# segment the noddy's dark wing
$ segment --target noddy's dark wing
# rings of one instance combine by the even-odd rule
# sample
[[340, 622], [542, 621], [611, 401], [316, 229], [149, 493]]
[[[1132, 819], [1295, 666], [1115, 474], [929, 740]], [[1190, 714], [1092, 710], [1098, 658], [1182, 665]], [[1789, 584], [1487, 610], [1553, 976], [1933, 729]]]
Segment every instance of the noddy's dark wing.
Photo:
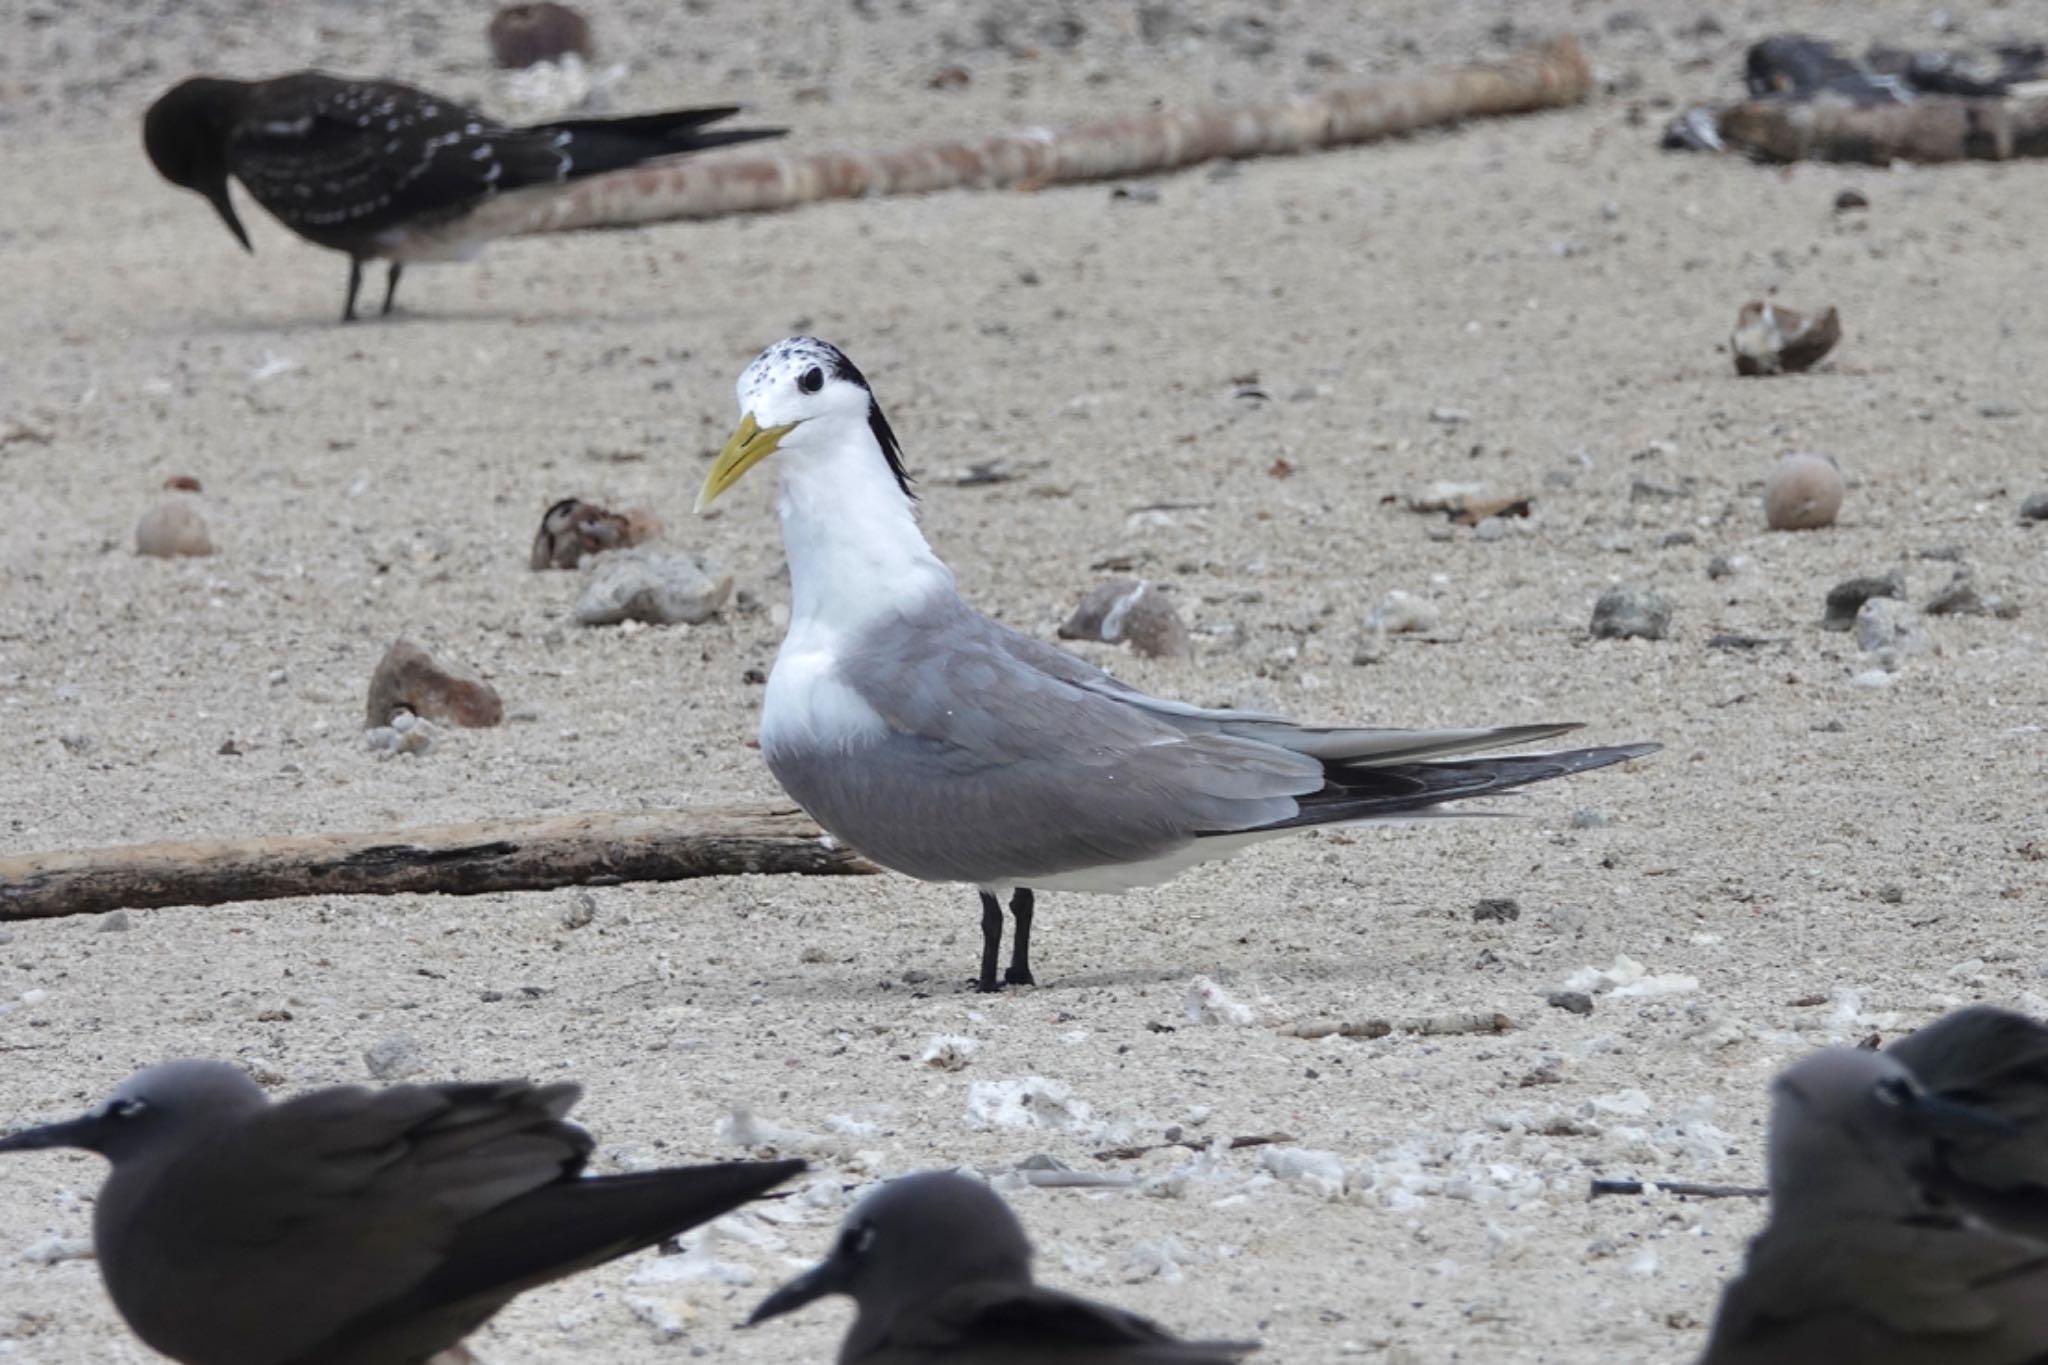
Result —
[[1050, 1289], [999, 1283], [976, 1283], [949, 1290], [921, 1308], [899, 1314], [883, 1342], [860, 1358], [859, 1365], [910, 1365], [914, 1362], [958, 1361], [965, 1365], [1200, 1365], [1226, 1365], [1259, 1348], [1257, 1342], [1185, 1341], [1137, 1314]]
[[394, 1357], [391, 1347], [411, 1343], [430, 1345], [454, 1329], [458, 1338], [518, 1292], [641, 1249], [729, 1212], [806, 1168], [802, 1160], [722, 1163], [549, 1184], [465, 1223], [433, 1272], [408, 1293], [349, 1329], [348, 1342], [362, 1344], [364, 1364]]
[[2048, 1246], [1946, 1220], [1829, 1219], [1809, 1212], [1791, 1220], [1781, 1214], [1753, 1244], [1742, 1276], [1728, 1285], [1702, 1365], [1817, 1365], [1821, 1362], [1855, 1362], [1859, 1365], [2041, 1365], [2048, 1360]]
[[561, 1119], [578, 1097], [577, 1086], [510, 1083], [323, 1090], [274, 1106], [157, 1171], [139, 1201], [119, 1211], [120, 1225], [97, 1238], [109, 1287], [139, 1331], [168, 1354], [230, 1365], [329, 1359], [319, 1353], [362, 1318], [410, 1292], [439, 1269], [467, 1223], [518, 1197], [579, 1172], [592, 1145], [588, 1134]]
[[253, 196], [286, 225], [317, 242], [346, 249], [372, 241], [382, 231], [457, 212], [498, 191], [564, 179], [568, 161], [557, 134], [510, 129], [458, 103], [397, 83], [340, 79], [320, 72], [301, 72], [255, 86], [228, 142], [228, 165]]
[[1893, 1043], [1886, 1052], [1908, 1068], [1927, 1090], [1996, 1116], [2010, 1124], [2010, 1130], [1947, 1134], [1939, 1144], [1940, 1171], [1933, 1182], [1941, 1195], [1962, 1204], [1994, 1224], [2030, 1236], [2048, 1239], [2048, 1026], [2012, 1011], [1980, 1006], [1959, 1010]]

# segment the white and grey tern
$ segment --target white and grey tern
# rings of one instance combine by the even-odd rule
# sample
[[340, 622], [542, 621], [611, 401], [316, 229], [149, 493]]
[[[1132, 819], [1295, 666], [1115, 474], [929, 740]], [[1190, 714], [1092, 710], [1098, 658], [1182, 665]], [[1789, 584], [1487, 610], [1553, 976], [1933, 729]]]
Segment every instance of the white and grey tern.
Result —
[[[772, 454], [780, 466], [779, 510], [792, 590], [789, 626], [765, 689], [760, 748], [777, 782], [825, 830], [888, 869], [926, 881], [972, 885], [981, 895], [983, 945], [977, 988], [1032, 983], [1029, 953], [1035, 890], [1118, 893], [1163, 882], [1195, 865], [1299, 829], [1442, 814], [1441, 806], [1636, 758], [1660, 747], [1644, 743], [1508, 756], [1479, 752], [1551, 737], [1578, 727], [1550, 724], [1432, 730], [1308, 726], [1257, 712], [1206, 709], [1141, 693], [1080, 658], [998, 623], [969, 606], [921, 532], [899, 442], [862, 372], [834, 345], [799, 336], [770, 345], [738, 378], [741, 423], [711, 468], [696, 503], [699, 512]], [[1011, 961], [998, 981], [1005, 895], [1015, 922]]]

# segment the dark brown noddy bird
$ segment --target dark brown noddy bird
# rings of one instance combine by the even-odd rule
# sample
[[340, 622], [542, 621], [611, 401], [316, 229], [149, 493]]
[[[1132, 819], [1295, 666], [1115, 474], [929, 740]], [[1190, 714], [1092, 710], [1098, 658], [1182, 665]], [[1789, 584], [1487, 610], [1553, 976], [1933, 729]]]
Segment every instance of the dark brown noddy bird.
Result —
[[1887, 1049], [1930, 1092], [1996, 1115], [2010, 1126], [2006, 1131], [1988, 1129], [1948, 1135], [1939, 1142], [1925, 1180], [1937, 1195], [2006, 1230], [2048, 1241], [2048, 1027], [2023, 1014], [1987, 1005], [1958, 1010], [1896, 1042]]
[[417, 1365], [452, 1347], [521, 1292], [653, 1244], [741, 1205], [805, 1167], [802, 1161], [715, 1164], [595, 1178], [581, 1176], [593, 1139], [563, 1117], [581, 1094], [573, 1083], [508, 1082], [324, 1089], [274, 1105], [240, 1069], [217, 1062], [179, 1061], [140, 1072], [92, 1114], [0, 1138], [0, 1152], [70, 1146], [98, 1152], [113, 1163], [94, 1210], [94, 1245], [108, 1293], [130, 1327], [152, 1348], [186, 1365]]
[[1749, 1248], [1745, 1269], [1725, 1290], [1702, 1365], [2037, 1365], [2048, 1360], [2048, 1245], [1992, 1229], [1937, 1204], [1914, 1176], [1933, 1144], [1947, 1134], [2002, 1127], [2000, 1120], [1925, 1092], [1905, 1067], [1885, 1053], [1832, 1048], [1798, 1062], [1776, 1081], [1769, 1140], [1770, 1222]]
[[859, 1313], [837, 1356], [839, 1365], [1211, 1365], [1226, 1365], [1259, 1348], [1256, 1342], [1186, 1341], [1125, 1310], [1034, 1285], [1030, 1272], [1031, 1247], [1014, 1213], [984, 1183], [953, 1172], [926, 1172], [888, 1182], [851, 1213], [829, 1258], [758, 1305], [748, 1326], [791, 1311], [835, 1292], [853, 1297]]
[[229, 175], [295, 234], [351, 257], [343, 321], [352, 321], [366, 259], [390, 261], [383, 311], [389, 313], [406, 262], [470, 259], [495, 237], [517, 230], [519, 214], [480, 215], [489, 202], [549, 195], [567, 181], [705, 149], [781, 136], [785, 129], [709, 128], [740, 111], [737, 106], [685, 108], [625, 117], [572, 119], [521, 127], [504, 125], [459, 102], [396, 82], [342, 78], [314, 70], [254, 81], [198, 77], [183, 81], [152, 104], [144, 119], [144, 150], [165, 179], [205, 196], [244, 248], [254, 250], [229, 198]]

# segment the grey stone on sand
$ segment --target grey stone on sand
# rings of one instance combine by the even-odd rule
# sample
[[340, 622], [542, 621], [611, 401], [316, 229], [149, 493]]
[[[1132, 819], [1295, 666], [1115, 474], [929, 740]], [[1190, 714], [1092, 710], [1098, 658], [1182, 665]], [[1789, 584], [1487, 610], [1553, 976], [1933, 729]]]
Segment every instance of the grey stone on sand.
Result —
[[137, 554], [154, 557], [195, 557], [211, 555], [214, 550], [204, 519], [189, 500], [180, 498], [162, 503], [150, 509], [138, 522], [135, 534]]
[[1489, 897], [1480, 899], [1473, 908], [1472, 917], [1475, 922], [1511, 922], [1519, 919], [1521, 913], [1518, 901], [1508, 897]]
[[661, 625], [696, 624], [712, 617], [725, 603], [732, 591], [732, 576], [697, 556], [642, 547], [600, 555], [575, 605], [573, 613], [576, 622], [590, 626], [617, 624], [629, 620]]
[[394, 1035], [371, 1045], [363, 1054], [363, 1059], [370, 1076], [381, 1081], [391, 1081], [419, 1072], [423, 1065], [420, 1048], [414, 1039], [404, 1035]]
[[2048, 521], [2048, 491], [2042, 491], [2030, 495], [2024, 499], [2019, 509], [2019, 519], [2023, 522], [2039, 522]]
[[1665, 598], [1652, 590], [1618, 586], [1606, 590], [1596, 602], [1590, 625], [1591, 634], [1597, 638], [1662, 640], [1668, 634], [1671, 617], [1671, 606]]
[[1926, 614], [1935, 616], [1956, 615], [1985, 615], [1989, 609], [1974, 585], [1973, 575], [1968, 568], [1958, 570], [1949, 583], [1935, 593], [1924, 606]]
[[1592, 997], [1585, 992], [1564, 990], [1550, 992], [1546, 997], [1546, 1004], [1576, 1015], [1587, 1016], [1594, 1011], [1594, 1003]]
[[1865, 601], [1859, 609], [1853, 625], [1854, 637], [1859, 648], [1889, 667], [1904, 659], [1927, 653], [1933, 646], [1916, 611], [1904, 601], [1887, 597], [1875, 597]]
[[1848, 631], [1854, 626], [1858, 613], [1865, 602], [1873, 598], [1905, 599], [1907, 588], [1903, 571], [1896, 568], [1883, 576], [1869, 575], [1856, 577], [1837, 584], [1827, 594], [1822, 627], [1829, 630]]

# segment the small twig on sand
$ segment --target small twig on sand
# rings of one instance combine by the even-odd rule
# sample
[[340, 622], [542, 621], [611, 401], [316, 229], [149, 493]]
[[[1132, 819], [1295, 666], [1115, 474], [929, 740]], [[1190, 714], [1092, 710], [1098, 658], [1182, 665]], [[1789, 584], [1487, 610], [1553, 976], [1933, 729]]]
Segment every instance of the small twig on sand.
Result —
[[1014, 1173], [1027, 1184], [1039, 1188], [1126, 1188], [1137, 1183], [1135, 1176], [1066, 1170], [1020, 1168]]
[[[1119, 1147], [1098, 1151], [1092, 1154], [1098, 1160], [1126, 1160], [1139, 1158], [1154, 1151], [1178, 1148], [1192, 1150], [1204, 1150], [1211, 1144], [1193, 1140], [1183, 1139], [1169, 1142]], [[1233, 1150], [1266, 1145], [1291, 1143], [1295, 1140], [1292, 1135], [1282, 1132], [1268, 1134], [1237, 1136], [1230, 1138], [1227, 1143], [1228, 1150]]]
[[1698, 1183], [1682, 1181], [1645, 1181], [1625, 1179], [1596, 1179], [1591, 1180], [1589, 1199], [1610, 1195], [1642, 1195], [1651, 1189], [1670, 1194], [1700, 1198], [1767, 1198], [1769, 1191], [1759, 1187]]
[[1286, 1036], [1314, 1040], [1333, 1036], [1369, 1039], [1385, 1037], [1397, 1032], [1429, 1036], [1449, 1036], [1505, 1033], [1516, 1027], [1508, 1016], [1496, 1011], [1451, 1013], [1403, 1020], [1375, 1019], [1351, 1022], [1324, 1019], [1300, 1021], [1282, 1027], [1279, 1032]]

